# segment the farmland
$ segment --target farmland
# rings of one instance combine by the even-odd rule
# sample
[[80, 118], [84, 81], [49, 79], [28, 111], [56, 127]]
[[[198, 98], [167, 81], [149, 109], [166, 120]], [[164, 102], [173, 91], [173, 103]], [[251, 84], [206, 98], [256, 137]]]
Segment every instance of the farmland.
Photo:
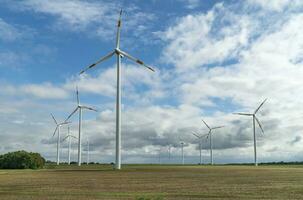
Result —
[[71, 166], [63, 165], [58, 167], [50, 165], [41, 170], [0, 170], [0, 199], [12, 200], [15, 199], [82, 199], [303, 199], [303, 166], [261, 166], [257, 167], [249, 166], [175, 166], [171, 165], [167, 166], [162, 165], [125, 165], [121, 171], [114, 171], [110, 165]]

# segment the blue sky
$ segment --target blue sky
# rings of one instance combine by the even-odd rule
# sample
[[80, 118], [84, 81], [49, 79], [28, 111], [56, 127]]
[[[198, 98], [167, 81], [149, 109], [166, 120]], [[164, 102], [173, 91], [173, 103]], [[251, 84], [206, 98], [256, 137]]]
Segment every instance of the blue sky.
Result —
[[[55, 159], [55, 140], [51, 136], [54, 126], [50, 116], [50, 112], [62, 120], [72, 111], [75, 104], [75, 86], [79, 86], [81, 102], [99, 108], [99, 113], [85, 113], [84, 136], [91, 139], [92, 159], [103, 162], [114, 161], [115, 81], [115, 59], [108, 60], [83, 76], [78, 75], [81, 69], [90, 64], [114, 48], [118, 13], [121, 6], [124, 11], [122, 19], [121, 48], [156, 69], [156, 73], [151, 73], [147, 70], [123, 58], [123, 117], [123, 162], [156, 162], [158, 158], [156, 154], [160, 148], [165, 160], [167, 144], [174, 145], [172, 150], [177, 163], [180, 149], [179, 139], [185, 140], [188, 164], [198, 162], [197, 141], [191, 135], [191, 131], [206, 132], [200, 119], [204, 119], [212, 125], [225, 125], [224, 129], [218, 131], [214, 137], [215, 162], [252, 162], [252, 137], [251, 120], [233, 115], [234, 111], [253, 111], [264, 98], [269, 98], [259, 115], [265, 130], [265, 135], [258, 134], [258, 153], [261, 161], [302, 160], [302, 128], [301, 123], [303, 99], [302, 94], [303, 57], [302, 12], [303, 4], [298, 0], [272, 0], [267, 3], [261, 0], [228, 1], [169, 0], [131, 1], [80, 1], [75, 0], [59, 1], [45, 1], [33, 0], [13, 1], [2, 0], [0, 8], [0, 82], [2, 86], [0, 93], [0, 134], [1, 138], [0, 153], [21, 149], [40, 152], [48, 159]], [[208, 142], [205, 141], [203, 156], [208, 160]], [[77, 134], [77, 121], [74, 117], [72, 131]], [[63, 144], [62, 155], [66, 155], [66, 144]]]

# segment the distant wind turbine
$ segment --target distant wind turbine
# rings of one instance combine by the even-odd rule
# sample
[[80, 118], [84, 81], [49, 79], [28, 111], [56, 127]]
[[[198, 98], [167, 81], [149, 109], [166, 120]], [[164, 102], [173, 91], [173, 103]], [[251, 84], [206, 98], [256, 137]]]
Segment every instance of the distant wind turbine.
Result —
[[102, 57], [96, 62], [90, 65], [86, 68], [81, 71], [80, 75], [89, 69], [94, 67], [100, 63], [110, 58], [114, 55], [116, 55], [117, 59], [117, 86], [116, 92], [117, 90], [116, 97], [116, 159], [115, 168], [117, 169], [121, 169], [121, 82], [120, 78], [121, 74], [121, 57], [125, 57], [138, 64], [147, 68], [152, 71], [154, 71], [154, 69], [148, 66], [142, 61], [121, 50], [120, 47], [120, 35], [121, 19], [122, 11], [121, 9], [120, 13], [117, 26], [116, 45], [115, 49], [106, 55]]
[[257, 161], [257, 157], [256, 142], [255, 124], [255, 120], [257, 122], [263, 134], [264, 132], [264, 131], [260, 122], [256, 116], [257, 113], [266, 101], [268, 99], [265, 99], [253, 113], [233, 113], [239, 115], [252, 116], [253, 126], [253, 131], [254, 147], [254, 162], [256, 167], [258, 165]]
[[191, 133], [196, 137], [197, 137], [199, 141], [199, 145], [200, 159], [200, 165], [202, 165], [202, 144], [203, 138], [208, 136], [208, 134], [202, 135], [198, 134], [194, 132], [195, 133]]
[[70, 134], [70, 128], [68, 125], [68, 134], [62, 141], [62, 142], [66, 140], [67, 138], [68, 140], [68, 165], [70, 165], [71, 155], [71, 138], [77, 139], [78, 138]]
[[80, 102], [78, 88], [76, 88], [77, 103], [77, 107], [76, 108], [68, 117], [65, 121], [66, 121], [72, 117], [78, 110], [79, 112], [79, 127], [78, 144], [78, 166], [81, 166], [81, 146], [82, 146], [81, 142], [82, 126], [82, 113], [83, 109], [84, 109], [97, 112], [97, 110], [93, 108], [86, 106], [80, 104]]
[[61, 126], [67, 124], [71, 123], [72, 122], [65, 121], [61, 123], [58, 123], [54, 116], [51, 114], [52, 117], [56, 125], [56, 127], [54, 131], [53, 136], [54, 137], [57, 131], [57, 165], [59, 165], [60, 161], [60, 130]]
[[212, 128], [202, 119], [203, 122], [209, 130], [207, 137], [208, 138], [209, 136], [210, 144], [210, 153], [211, 165], [213, 165], [213, 154], [212, 149], [213, 151], [212, 136], [212, 130], [222, 128], [225, 126], [212, 127]]

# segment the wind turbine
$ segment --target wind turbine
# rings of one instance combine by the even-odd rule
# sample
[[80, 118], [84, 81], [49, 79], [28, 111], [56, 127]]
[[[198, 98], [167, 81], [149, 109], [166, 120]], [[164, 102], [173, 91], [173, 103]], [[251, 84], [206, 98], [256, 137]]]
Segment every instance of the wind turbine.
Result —
[[115, 168], [117, 169], [121, 169], [121, 82], [120, 78], [121, 74], [121, 57], [125, 57], [138, 64], [145, 67], [154, 72], [154, 69], [148, 66], [142, 61], [121, 50], [120, 47], [120, 35], [121, 19], [122, 11], [121, 9], [119, 16], [117, 27], [116, 44], [116, 45], [115, 49], [106, 55], [102, 57], [97, 61], [81, 71], [80, 75], [89, 69], [94, 67], [98, 64], [110, 58], [114, 55], [116, 55], [117, 63], [117, 73], [116, 104], [116, 159]]
[[208, 136], [208, 134], [204, 135], [200, 135], [194, 132], [195, 133], [191, 133], [196, 137], [197, 137], [199, 141], [199, 145], [200, 159], [200, 165], [202, 165], [202, 140], [203, 138]]
[[62, 141], [62, 142], [66, 140], [67, 138], [68, 140], [68, 165], [70, 165], [71, 155], [71, 138], [77, 139], [78, 138], [70, 134], [70, 128], [68, 125], [68, 134]]
[[95, 109], [87, 106], [81, 105], [80, 102], [78, 88], [76, 88], [77, 103], [77, 107], [76, 108], [68, 117], [65, 121], [66, 121], [70, 118], [78, 111], [79, 111], [79, 127], [78, 144], [78, 166], [81, 166], [81, 141], [82, 125], [82, 113], [83, 109], [84, 109], [97, 112]]
[[256, 141], [255, 124], [255, 120], [257, 122], [263, 134], [264, 132], [264, 131], [260, 122], [256, 116], [257, 113], [266, 101], [268, 99], [265, 99], [253, 113], [233, 113], [239, 115], [252, 116], [253, 124], [253, 130], [254, 146], [254, 158], [255, 166], [259, 165], [258, 164], [257, 162], [257, 158]]
[[212, 128], [202, 119], [203, 122], [209, 130], [207, 137], [208, 138], [209, 136], [210, 142], [210, 151], [211, 165], [213, 165], [213, 155], [212, 148], [213, 150], [212, 139], [212, 130], [217, 129], [224, 127], [225, 126], [212, 127]]
[[53, 138], [55, 136], [56, 132], [58, 132], [57, 135], [57, 165], [59, 165], [60, 161], [60, 154], [59, 156], [60, 152], [60, 130], [61, 126], [72, 122], [63, 121], [65, 122], [59, 123], [58, 123], [54, 116], [51, 114], [52, 117], [56, 125], [56, 127], [53, 134]]

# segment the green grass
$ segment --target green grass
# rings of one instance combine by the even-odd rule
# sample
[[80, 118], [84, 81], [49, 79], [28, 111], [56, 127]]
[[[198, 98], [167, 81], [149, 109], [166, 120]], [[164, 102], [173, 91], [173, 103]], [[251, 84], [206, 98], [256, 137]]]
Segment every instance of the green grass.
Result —
[[257, 167], [249, 166], [175, 166], [171, 165], [167, 166], [153, 165], [125, 165], [121, 171], [113, 171], [111, 165], [92, 165], [88, 166], [84, 165], [80, 167], [63, 165], [59, 166], [49, 165], [45, 169], [37, 170], [0, 170], [0, 199], [10, 200], [17, 199], [27, 200], [32, 199], [38, 200], [71, 199], [75, 200], [80, 199], [107, 199], [159, 200], [170, 199], [174, 200], [195, 199], [280, 199], [303, 199], [303, 166], [297, 165], [285, 166], [261, 166]]

